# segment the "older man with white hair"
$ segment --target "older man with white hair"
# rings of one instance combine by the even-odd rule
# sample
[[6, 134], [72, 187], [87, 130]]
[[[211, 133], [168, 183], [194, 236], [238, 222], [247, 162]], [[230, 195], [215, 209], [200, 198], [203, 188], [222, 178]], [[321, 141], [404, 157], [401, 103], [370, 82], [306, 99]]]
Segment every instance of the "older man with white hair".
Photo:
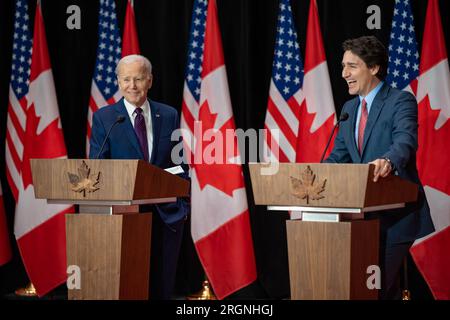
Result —
[[[179, 128], [179, 119], [177, 111], [170, 106], [148, 99], [147, 94], [152, 85], [153, 79], [151, 62], [142, 55], [129, 55], [120, 60], [116, 69], [118, 84], [124, 98], [114, 104], [100, 109], [94, 113], [92, 131], [90, 142], [90, 158], [108, 159], [141, 159], [159, 167], [164, 168], [173, 166], [171, 159], [171, 152], [175, 142], [171, 141], [171, 135], [173, 131]], [[150, 298], [155, 299], [167, 299], [171, 297], [175, 282], [176, 270], [181, 243], [184, 224], [188, 211], [188, 204], [181, 199], [177, 199], [176, 203], [152, 206], [151, 211], [154, 212], [152, 227], [151, 269], [150, 278]], [[103, 148], [101, 147], [110, 128], [112, 128]]]

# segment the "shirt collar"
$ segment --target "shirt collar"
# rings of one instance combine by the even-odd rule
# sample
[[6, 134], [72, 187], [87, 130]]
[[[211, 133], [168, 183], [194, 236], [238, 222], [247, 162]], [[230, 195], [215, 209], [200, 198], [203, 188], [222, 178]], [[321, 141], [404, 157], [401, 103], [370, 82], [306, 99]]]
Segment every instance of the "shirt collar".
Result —
[[369, 92], [366, 97], [359, 96], [360, 104], [364, 98], [365, 102], [366, 100], [368, 110], [370, 110], [371, 105], [377, 94], [380, 90], [384, 83], [382, 80], [376, 87]]
[[[129, 102], [124, 98], [123, 100], [128, 114], [130, 118], [134, 118], [135, 115], [133, 114], [136, 108], [137, 107], [133, 104]], [[148, 118], [150, 115], [150, 106], [148, 101], [147, 99], [141, 107], [140, 107], [143, 111], [143, 115]]]

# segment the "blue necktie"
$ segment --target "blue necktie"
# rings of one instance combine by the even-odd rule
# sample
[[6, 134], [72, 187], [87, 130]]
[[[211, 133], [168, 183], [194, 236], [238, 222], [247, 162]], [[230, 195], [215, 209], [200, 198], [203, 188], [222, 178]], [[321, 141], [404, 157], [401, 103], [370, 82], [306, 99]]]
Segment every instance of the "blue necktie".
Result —
[[136, 108], [134, 112], [136, 116], [134, 120], [134, 129], [138, 138], [141, 149], [144, 156], [144, 159], [147, 163], [149, 160], [149, 155], [148, 144], [146, 127], [145, 120], [143, 114], [142, 115], [143, 111], [141, 108]]

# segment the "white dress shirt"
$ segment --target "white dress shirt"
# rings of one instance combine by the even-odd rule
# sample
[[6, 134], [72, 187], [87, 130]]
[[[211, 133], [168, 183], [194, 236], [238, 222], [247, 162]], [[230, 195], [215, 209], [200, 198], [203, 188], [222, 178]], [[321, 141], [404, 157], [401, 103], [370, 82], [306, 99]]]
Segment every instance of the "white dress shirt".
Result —
[[[144, 117], [146, 126], [147, 139], [148, 143], [148, 150], [149, 152], [148, 159], [151, 159], [153, 143], [152, 121], [149, 101], [147, 99], [144, 104], [140, 107], [143, 111], [142, 113]], [[137, 107], [129, 102], [125, 99], [124, 98], [124, 103], [129, 116], [131, 122], [134, 128], [134, 122], [136, 115], [136, 113], [134, 112]]]

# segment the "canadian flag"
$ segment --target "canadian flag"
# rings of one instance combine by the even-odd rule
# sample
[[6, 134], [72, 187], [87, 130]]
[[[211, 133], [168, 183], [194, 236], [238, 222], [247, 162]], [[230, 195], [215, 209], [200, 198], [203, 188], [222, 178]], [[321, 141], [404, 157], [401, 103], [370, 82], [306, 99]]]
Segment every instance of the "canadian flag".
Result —
[[450, 257], [449, 253], [450, 241], [450, 157], [448, 151], [450, 136], [450, 76], [448, 60], [442, 28], [438, 0], [429, 0], [425, 23], [420, 65], [420, 73], [417, 90], [419, 131], [418, 170], [424, 187], [431, 210], [431, 214], [436, 231], [430, 235], [417, 241], [411, 249], [412, 256], [436, 299], [450, 299]]
[[[185, 84], [181, 124], [186, 152], [189, 158], [196, 160], [191, 164], [191, 233], [201, 263], [217, 297], [222, 299], [256, 280], [256, 268], [244, 180], [236, 139], [233, 134], [233, 141], [226, 141], [226, 132], [235, 132], [235, 124], [230, 99], [215, 0], [196, 0], [194, 5]], [[209, 159], [208, 154], [216, 159]]]
[[[31, 51], [31, 68], [29, 73], [29, 87], [20, 87], [10, 90], [10, 99], [8, 114], [6, 152], [7, 174], [12, 191], [16, 199], [15, 220], [14, 230], [24, 265], [30, 280], [34, 285], [39, 296], [43, 296], [51, 290], [65, 281], [67, 277], [66, 264], [65, 213], [72, 212], [73, 208], [67, 205], [48, 205], [45, 200], [35, 198], [34, 189], [31, 172], [30, 159], [35, 158], [63, 158], [67, 156], [60, 120], [50, 62], [48, 53], [40, 2], [36, 7], [32, 48], [24, 49], [20, 57], [13, 53], [13, 73], [22, 62], [26, 63], [23, 53]], [[27, 1], [17, 1], [16, 17], [19, 25], [23, 22], [23, 30], [28, 30]], [[19, 99], [16, 93], [23, 93], [23, 88], [29, 90], [27, 94]], [[15, 82], [16, 78], [12, 78], [12, 87], [16, 86]], [[24, 40], [28, 34], [23, 34], [20, 40]], [[32, 43], [28, 41], [23, 43], [24, 47]], [[28, 74], [26, 69], [23, 74]]]
[[0, 185], [0, 266], [5, 264], [10, 260], [12, 255], [11, 250], [9, 238], [8, 231], [6, 216], [3, 200], [2, 190], [1, 183]]
[[140, 52], [139, 43], [136, 26], [134, 10], [133, 5], [133, 0], [128, 0], [127, 5], [125, 19], [123, 35], [122, 52], [122, 57], [133, 54], [139, 54]]
[[[316, 0], [312, 0], [310, 4], [306, 40], [306, 45], [303, 87], [298, 93], [296, 99], [301, 102], [299, 117], [299, 131], [297, 139], [296, 156], [296, 162], [319, 162], [328, 140], [331, 132], [336, 121], [335, 109], [329, 75], [326, 57], [324, 49]], [[327, 156], [332, 151], [333, 145], [333, 140], [327, 151]]]

